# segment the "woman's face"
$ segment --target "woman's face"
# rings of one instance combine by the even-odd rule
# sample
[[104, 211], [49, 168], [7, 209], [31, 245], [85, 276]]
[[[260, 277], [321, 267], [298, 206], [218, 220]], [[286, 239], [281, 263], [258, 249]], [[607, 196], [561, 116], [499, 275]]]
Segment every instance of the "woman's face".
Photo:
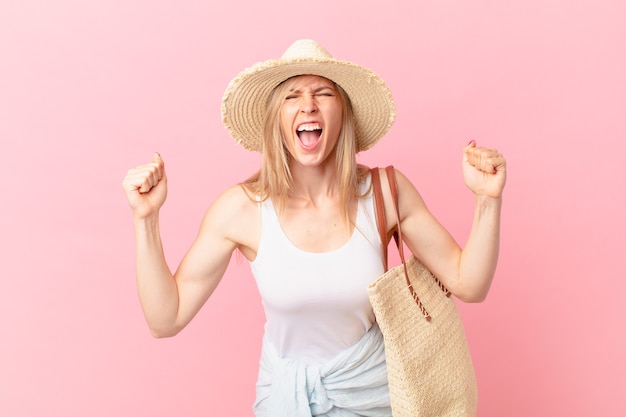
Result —
[[342, 102], [333, 82], [325, 78], [311, 75], [303, 75], [293, 79], [282, 100], [280, 111], [280, 124], [285, 140], [285, 144], [294, 160], [304, 166], [318, 166], [325, 162], [334, 151], [342, 126]]

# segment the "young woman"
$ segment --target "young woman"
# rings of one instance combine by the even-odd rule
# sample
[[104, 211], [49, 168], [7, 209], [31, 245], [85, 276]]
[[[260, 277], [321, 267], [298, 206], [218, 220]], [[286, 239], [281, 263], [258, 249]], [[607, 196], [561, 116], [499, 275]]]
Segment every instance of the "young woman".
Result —
[[[222, 108], [224, 124], [245, 148], [263, 153], [261, 169], [246, 181], [228, 189], [208, 208], [195, 240], [174, 275], [166, 264], [159, 233], [159, 210], [166, 198], [167, 180], [162, 157], [155, 153], [152, 162], [130, 170], [122, 183], [134, 215], [137, 253], [137, 283], [142, 307], [150, 329], [156, 338], [176, 335], [189, 322], [218, 286], [234, 250], [239, 250], [250, 262], [263, 302], [267, 317], [255, 407], [256, 416], [338, 415], [390, 416], [383, 341], [365, 290], [383, 271], [381, 243], [376, 227], [369, 169], [356, 164], [356, 154], [374, 145], [389, 130], [396, 116], [391, 91], [376, 74], [355, 64], [333, 59], [328, 52], [313, 40], [296, 41], [281, 58], [256, 64], [236, 76], [225, 91]], [[502, 193], [505, 183], [505, 160], [496, 150], [478, 147], [473, 141], [463, 149], [463, 172], [466, 184], [475, 196], [475, 215], [470, 237], [462, 249], [428, 210], [416, 189], [402, 173], [396, 170], [401, 227], [406, 245], [461, 301], [481, 302], [487, 295], [497, 264]], [[388, 229], [397, 226], [389, 189], [383, 186]], [[381, 183], [387, 184], [385, 170], [381, 171]]]

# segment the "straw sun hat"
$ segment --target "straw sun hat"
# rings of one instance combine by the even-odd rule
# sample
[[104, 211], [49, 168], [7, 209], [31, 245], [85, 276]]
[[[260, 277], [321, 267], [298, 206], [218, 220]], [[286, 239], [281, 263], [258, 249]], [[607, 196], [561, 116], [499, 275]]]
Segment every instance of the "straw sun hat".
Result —
[[370, 70], [353, 63], [334, 59], [320, 44], [311, 40], [298, 40], [291, 45], [279, 59], [273, 59], [256, 64], [239, 73], [229, 84], [224, 94], [222, 104], [222, 121], [234, 139], [247, 149], [254, 151], [261, 151], [263, 146], [262, 133], [267, 100], [272, 90], [282, 82], [294, 76], [303, 75], [317, 75], [331, 80], [343, 88], [350, 98], [356, 123], [355, 127], [357, 151], [363, 151], [369, 149], [389, 131], [395, 119], [395, 107], [391, 91], [380, 77]]

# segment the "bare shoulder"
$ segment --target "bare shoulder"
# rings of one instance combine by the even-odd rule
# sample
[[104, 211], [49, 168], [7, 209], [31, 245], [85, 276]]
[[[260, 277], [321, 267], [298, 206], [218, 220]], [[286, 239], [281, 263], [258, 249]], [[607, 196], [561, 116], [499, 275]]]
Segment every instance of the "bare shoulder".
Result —
[[[415, 189], [411, 181], [403, 172], [398, 169], [394, 167], [393, 170], [398, 188], [398, 192], [402, 191], [406, 187]], [[387, 175], [387, 169], [383, 168], [378, 168], [380, 175], [382, 187], [383, 191], [389, 191]]]
[[256, 211], [258, 208], [257, 203], [254, 196], [244, 189], [242, 185], [237, 184], [227, 189], [218, 196], [212, 205], [209, 210], [215, 209], [220, 211], [231, 212], [232, 215], [238, 215], [248, 211]]
[[415, 188], [414, 184], [412, 182], [403, 172], [396, 168], [394, 168], [394, 171], [398, 188], [399, 193], [404, 190], [407, 189], [417, 191]]
[[[426, 209], [423, 199], [410, 179], [400, 170], [394, 168], [394, 171], [398, 194], [398, 203], [401, 221], [412, 214], [419, 213]], [[388, 224], [395, 226], [396, 222], [396, 218], [393, 212], [394, 204], [387, 176], [387, 171], [381, 168], [380, 172], [383, 195], [384, 202], [386, 209]]]
[[227, 189], [219, 195], [207, 210], [202, 225], [201, 232], [217, 233], [225, 239], [230, 241], [250, 259], [249, 255], [254, 258], [260, 237], [261, 221], [259, 207], [253, 196], [248, 193], [241, 185], [236, 185]]

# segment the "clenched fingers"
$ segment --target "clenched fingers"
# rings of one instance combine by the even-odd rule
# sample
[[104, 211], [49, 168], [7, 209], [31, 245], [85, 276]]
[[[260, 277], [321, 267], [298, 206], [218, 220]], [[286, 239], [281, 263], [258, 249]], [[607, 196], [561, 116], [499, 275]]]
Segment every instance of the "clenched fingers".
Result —
[[160, 182], [165, 177], [164, 163], [159, 154], [155, 152], [152, 162], [148, 164], [142, 165], [128, 171], [124, 183], [128, 190], [137, 191], [142, 194], [148, 192]]
[[464, 159], [469, 164], [482, 172], [494, 174], [501, 170], [504, 170], [506, 162], [502, 154], [497, 151], [497, 149], [481, 147], [477, 147], [475, 141], [471, 141], [469, 145], [464, 150]]

